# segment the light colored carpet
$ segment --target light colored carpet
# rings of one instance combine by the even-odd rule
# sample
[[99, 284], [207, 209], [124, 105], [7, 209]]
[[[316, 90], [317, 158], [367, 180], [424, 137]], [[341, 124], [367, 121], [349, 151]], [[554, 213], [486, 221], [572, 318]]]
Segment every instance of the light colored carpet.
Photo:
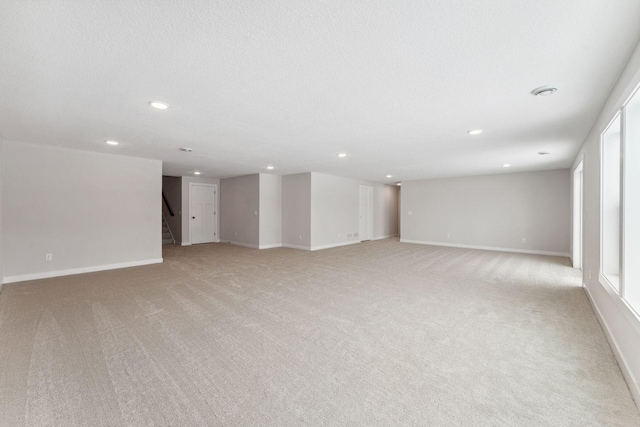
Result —
[[416, 425], [435, 426], [640, 426], [640, 416], [579, 282], [567, 259], [403, 244], [393, 239], [313, 252], [288, 249], [254, 250], [222, 244], [164, 248], [165, 264], [7, 285], [0, 295], [0, 426], [159, 425], [296, 426], [305, 425], [376, 426]]

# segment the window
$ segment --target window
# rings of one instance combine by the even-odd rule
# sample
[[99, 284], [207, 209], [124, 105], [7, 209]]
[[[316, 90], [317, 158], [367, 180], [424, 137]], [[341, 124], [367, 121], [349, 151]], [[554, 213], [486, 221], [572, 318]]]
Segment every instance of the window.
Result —
[[611, 286], [634, 312], [640, 318], [640, 220], [640, 146], [640, 90], [636, 90], [602, 134], [601, 141], [602, 174], [601, 189], [601, 280]]
[[620, 166], [621, 160], [621, 119], [619, 113], [606, 129], [602, 136], [602, 168], [601, 231], [602, 235], [601, 250], [601, 272], [605, 279], [618, 293], [620, 290], [619, 280], [620, 272], [620, 208], [621, 170]]

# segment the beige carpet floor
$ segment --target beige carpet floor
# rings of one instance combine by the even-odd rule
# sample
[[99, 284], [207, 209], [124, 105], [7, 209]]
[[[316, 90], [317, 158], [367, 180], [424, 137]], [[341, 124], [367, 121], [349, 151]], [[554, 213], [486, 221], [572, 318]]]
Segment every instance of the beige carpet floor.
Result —
[[0, 296], [0, 426], [148, 425], [313, 426], [640, 426], [640, 416], [601, 329], [580, 285], [579, 275], [561, 258], [403, 244], [393, 239], [313, 252], [281, 248], [259, 251], [223, 244], [165, 248], [165, 264], [6, 285]]

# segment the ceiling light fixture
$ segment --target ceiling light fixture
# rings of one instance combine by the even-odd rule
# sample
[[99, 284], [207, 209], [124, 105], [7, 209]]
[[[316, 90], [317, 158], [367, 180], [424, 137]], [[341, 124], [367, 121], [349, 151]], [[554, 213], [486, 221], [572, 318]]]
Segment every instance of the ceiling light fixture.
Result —
[[194, 175], [200, 175], [201, 173], [202, 172], [196, 171], [194, 171]]
[[553, 94], [558, 90], [556, 87], [550, 86], [543, 86], [535, 89], [530, 92], [535, 96], [548, 96]]
[[112, 140], [109, 140], [105, 141], [105, 142], [110, 145], [114, 145], [114, 146], [119, 144], [119, 142]]
[[396, 183], [397, 186], [401, 186], [402, 185], [401, 182]]
[[468, 133], [470, 135], [476, 135], [481, 134], [483, 130], [481, 129], [476, 129], [472, 130], [469, 130]]
[[193, 151], [193, 149], [191, 148], [184, 147], [179, 149], [181, 150], [181, 151], [189, 153]]
[[343, 158], [346, 157], [347, 154], [345, 153], [339, 153], [338, 156], [339, 157]]
[[393, 176], [389, 174], [385, 176], [387, 177], [385, 178], [392, 178]]
[[542, 151], [537, 153], [540, 155], [548, 155], [551, 153], [544, 151]]
[[272, 170], [274, 169], [274, 166], [270, 166], [272, 165], [268, 166], [267, 165], [267, 169]]
[[506, 168], [510, 167], [512, 165], [507, 163], [502, 165], [502, 166]]
[[149, 104], [154, 108], [162, 110], [165, 110], [169, 108], [169, 105], [163, 102], [157, 101], [150, 101]]

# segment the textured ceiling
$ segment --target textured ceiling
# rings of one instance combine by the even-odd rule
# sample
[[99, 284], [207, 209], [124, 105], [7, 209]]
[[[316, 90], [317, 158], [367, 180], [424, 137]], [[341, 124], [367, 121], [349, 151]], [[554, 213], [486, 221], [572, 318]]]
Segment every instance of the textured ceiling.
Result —
[[[3, 0], [0, 4], [0, 135], [10, 140], [158, 159], [163, 160], [165, 175], [188, 175], [197, 169], [205, 176], [220, 178], [266, 171], [270, 163], [278, 174], [313, 171], [383, 182], [423, 178], [505, 172], [502, 163], [511, 163], [510, 172], [568, 167], [640, 36], [640, 0], [349, 1], [223, 1], [165, 0], [145, 1]], [[545, 84], [558, 85], [557, 95], [534, 98], [529, 91]], [[163, 100], [172, 106], [164, 112], [148, 107], [149, 100]], [[468, 129], [484, 128], [480, 136], [468, 136]], [[106, 138], [121, 141], [118, 147], [106, 146]], [[179, 152], [179, 147], [193, 147], [193, 154]], [[341, 151], [349, 155], [342, 160], [335, 155]]]

